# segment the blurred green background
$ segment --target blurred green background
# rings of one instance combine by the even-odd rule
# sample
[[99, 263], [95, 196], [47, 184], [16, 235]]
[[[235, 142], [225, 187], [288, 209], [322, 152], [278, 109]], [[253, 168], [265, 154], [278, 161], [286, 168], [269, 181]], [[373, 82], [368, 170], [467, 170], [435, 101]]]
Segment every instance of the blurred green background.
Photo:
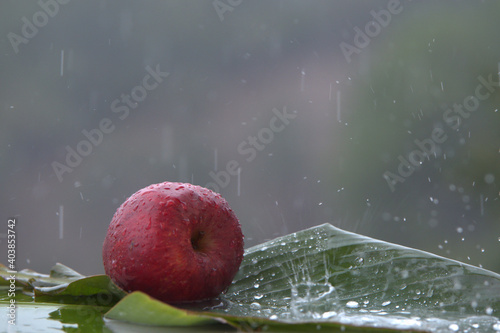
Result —
[[[471, 2], [461, 1], [247, 1], [84, 1], [42, 0], [38, 2], [8, 0], [0, 4], [1, 55], [0, 60], [0, 211], [4, 226], [0, 233], [0, 248], [6, 249], [7, 218], [17, 217], [17, 266], [45, 272], [56, 262], [62, 262], [85, 274], [102, 274], [101, 246], [109, 223], [117, 207], [135, 191], [150, 184], [170, 180], [204, 185], [216, 183], [211, 175], [219, 175], [218, 191], [227, 199], [242, 223], [247, 247], [272, 238], [326, 222], [365, 235], [424, 250], [500, 272], [500, 120], [498, 83], [480, 104], [476, 110], [460, 117], [460, 123], [446, 122], [447, 110], [473, 96], [481, 76], [499, 82], [500, 61], [499, 22], [500, 4], [496, 1]], [[383, 174], [388, 171], [397, 175], [400, 161], [419, 149], [414, 140], [428, 140], [437, 127], [447, 135], [410, 175], [391, 189]], [[114, 128], [89, 147], [82, 131], [96, 130], [105, 118]], [[140, 89], [149, 69], [169, 73], [154, 89]], [[68, 147], [90, 153], [72, 168], [65, 161]], [[225, 180], [223, 171], [234, 159], [241, 171]], [[54, 164], [72, 169], [58, 176]], [[287, 122], [272, 120], [284, 112], [290, 116]], [[347, 57], [341, 46], [349, 44], [351, 52]], [[270, 123], [284, 125], [273, 131]], [[137, 102], [122, 99], [132, 94]]]

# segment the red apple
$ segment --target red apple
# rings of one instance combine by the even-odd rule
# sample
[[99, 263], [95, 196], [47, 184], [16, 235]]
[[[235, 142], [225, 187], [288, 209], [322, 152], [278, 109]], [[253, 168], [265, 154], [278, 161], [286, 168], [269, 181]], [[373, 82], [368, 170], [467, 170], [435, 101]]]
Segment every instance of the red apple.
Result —
[[165, 182], [158, 184], [154, 184], [140, 190], [127, 199], [118, 209], [114, 215], [107, 232], [103, 247], [103, 260], [105, 272], [118, 286], [128, 291], [142, 291], [162, 301], [172, 303], [210, 299], [216, 297], [230, 285], [241, 263], [243, 256], [243, 236], [239, 222], [225, 199], [211, 190], [193, 184]]

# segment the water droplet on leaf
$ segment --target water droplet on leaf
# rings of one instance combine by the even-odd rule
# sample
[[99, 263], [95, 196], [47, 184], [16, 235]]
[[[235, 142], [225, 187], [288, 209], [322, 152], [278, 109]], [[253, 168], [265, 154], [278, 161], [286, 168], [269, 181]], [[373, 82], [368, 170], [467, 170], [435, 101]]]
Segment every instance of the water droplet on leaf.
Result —
[[359, 303], [355, 301], [350, 301], [346, 303], [346, 306], [349, 308], [357, 308], [359, 307]]
[[256, 302], [254, 302], [250, 304], [250, 308], [255, 310], [260, 309], [261, 309], [261, 307], [260, 303]]

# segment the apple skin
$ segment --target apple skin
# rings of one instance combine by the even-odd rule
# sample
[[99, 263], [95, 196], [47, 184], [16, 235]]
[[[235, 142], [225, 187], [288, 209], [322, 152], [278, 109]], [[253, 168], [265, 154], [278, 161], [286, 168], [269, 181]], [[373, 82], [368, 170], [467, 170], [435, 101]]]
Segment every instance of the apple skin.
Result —
[[138, 191], [131, 196], [118, 208], [109, 226], [103, 245], [103, 263], [106, 274], [120, 287], [129, 292], [138, 290], [167, 303], [175, 303], [204, 300], [216, 297], [230, 285], [243, 259], [244, 243], [240, 223], [226, 200], [216, 193], [203, 187], [185, 183], [165, 182], [151, 185]]

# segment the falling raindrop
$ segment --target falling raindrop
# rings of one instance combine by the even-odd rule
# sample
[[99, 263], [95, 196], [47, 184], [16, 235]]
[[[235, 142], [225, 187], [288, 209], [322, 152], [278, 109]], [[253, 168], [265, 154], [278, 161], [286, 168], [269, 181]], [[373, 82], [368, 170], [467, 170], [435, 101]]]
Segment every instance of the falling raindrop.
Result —
[[241, 168], [240, 166], [237, 170], [237, 196], [240, 196], [241, 192]]
[[60, 76], [62, 77], [64, 73], [64, 49], [62, 49], [61, 52], [60, 70]]
[[300, 91], [303, 92], [305, 88], [305, 72], [302, 68], [301, 74], [301, 78]]
[[341, 94], [340, 90], [338, 91], [337, 92], [337, 121], [340, 122], [341, 122]]
[[480, 212], [481, 216], [484, 216], [484, 195], [482, 194], [480, 194]]
[[218, 151], [216, 147], [214, 150], [214, 171], [218, 171]]
[[59, 239], [63, 239], [63, 234], [64, 216], [64, 206], [62, 205], [59, 206], [59, 211], [57, 214], [59, 217]]

